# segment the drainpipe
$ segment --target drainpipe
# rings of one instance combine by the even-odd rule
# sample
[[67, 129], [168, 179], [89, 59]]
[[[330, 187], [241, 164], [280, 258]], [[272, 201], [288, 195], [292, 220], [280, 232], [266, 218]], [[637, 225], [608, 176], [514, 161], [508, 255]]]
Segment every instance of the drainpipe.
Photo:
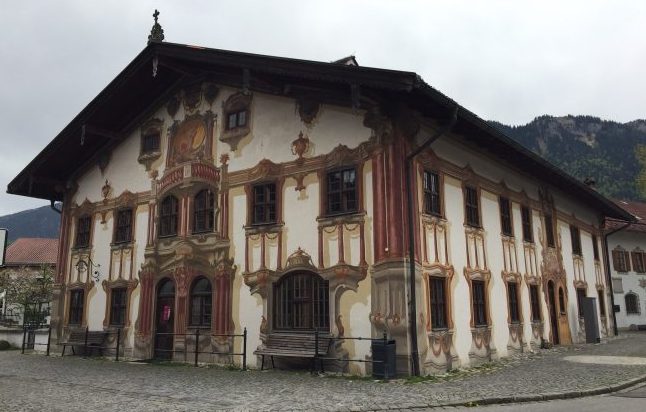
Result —
[[618, 330], [615, 311], [614, 310], [615, 302], [614, 297], [614, 293], [612, 283], [610, 263], [608, 249], [608, 237], [613, 234], [618, 232], [626, 228], [633, 223], [627, 222], [626, 224], [607, 233], [603, 235], [603, 243], [604, 255], [606, 262], [606, 272], [607, 280], [610, 290], [610, 296], [612, 309], [613, 327], [614, 335], [617, 336], [618, 334]]
[[415, 157], [443, 135], [449, 132], [454, 126], [457, 120], [458, 108], [460, 107], [456, 104], [450, 123], [428, 139], [410, 154], [406, 158], [405, 174], [406, 178], [405, 182], [407, 197], [407, 206], [409, 245], [409, 271], [410, 275], [409, 282], [409, 312], [408, 314], [411, 339], [411, 348], [412, 376], [420, 376], [417, 324], [416, 309], [415, 243], [414, 218], [414, 211], [413, 204], [414, 200], [412, 182], [412, 175], [413, 161]]
[[56, 208], [54, 200], [50, 200], [50, 208], [59, 214], [62, 214], [62, 211], [57, 208]]

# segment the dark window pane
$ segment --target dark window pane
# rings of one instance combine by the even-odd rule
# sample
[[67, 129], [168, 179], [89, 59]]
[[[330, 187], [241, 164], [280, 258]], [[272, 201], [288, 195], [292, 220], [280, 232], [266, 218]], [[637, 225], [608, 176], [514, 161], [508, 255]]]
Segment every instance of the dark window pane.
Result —
[[424, 205], [424, 212], [428, 214], [441, 215], [441, 204], [439, 175], [434, 172], [425, 171], [423, 177]]
[[159, 236], [173, 236], [177, 234], [178, 218], [178, 200], [173, 196], [168, 196], [162, 201], [160, 211], [160, 223]]
[[473, 280], [472, 283], [472, 297], [473, 317], [475, 326], [487, 326], [486, 306], [485, 285], [484, 281], [477, 281]]
[[82, 324], [84, 307], [84, 290], [81, 289], [71, 290], [70, 295], [69, 320], [69, 324], [74, 325], [78, 325]]
[[553, 220], [551, 215], [545, 215], [545, 224], [546, 240], [548, 247], [555, 247], [554, 229], [554, 225]]
[[115, 243], [119, 243], [130, 242], [132, 239], [132, 217], [133, 213], [132, 209], [124, 209], [117, 212], [116, 226], [115, 235]]
[[466, 224], [473, 227], [480, 227], [479, 205], [477, 189], [472, 187], [467, 186], [465, 189], [465, 204]]
[[227, 127], [228, 129], [232, 129], [236, 127], [237, 125], [237, 113], [230, 113], [228, 117], [228, 122]]
[[446, 298], [445, 283], [445, 278], [431, 277], [429, 286], [430, 288], [431, 323], [432, 329], [443, 329], [447, 328], [446, 307], [447, 302]]
[[519, 306], [517, 290], [517, 284], [512, 282], [508, 283], [508, 298], [510, 319], [512, 323], [517, 323], [520, 321], [519, 316]]
[[572, 253], [576, 255], [581, 255], [582, 253], [581, 249], [580, 232], [578, 228], [572, 225], [570, 225], [571, 242], [572, 248]]
[[500, 209], [501, 223], [502, 234], [508, 236], [512, 236], [512, 226], [511, 205], [509, 199], [504, 197], [500, 197], [499, 200]]
[[528, 207], [524, 206], [521, 209], [522, 224], [523, 232], [523, 240], [526, 242], [533, 242], [533, 237], [532, 218], [531, 211]]
[[358, 210], [356, 179], [356, 170], [354, 168], [338, 171], [334, 171], [327, 174], [327, 190], [328, 208], [327, 212], [331, 214], [348, 213], [354, 212]]
[[195, 281], [191, 290], [191, 297], [190, 301], [191, 305], [190, 312], [190, 322], [191, 326], [206, 327], [211, 327], [212, 291], [211, 284], [208, 279], [202, 277]]
[[276, 223], [277, 219], [276, 212], [276, 205], [277, 201], [276, 190], [276, 183], [267, 183], [254, 186], [253, 191], [254, 195], [252, 208], [253, 212], [253, 224], [267, 224]]
[[77, 229], [75, 247], [88, 247], [90, 243], [91, 225], [91, 216], [87, 215], [79, 218], [77, 222]]
[[127, 292], [125, 288], [116, 288], [111, 291], [111, 304], [110, 321], [110, 325], [121, 326], [125, 325], [126, 314], [127, 306], [126, 297], [127, 299]]
[[541, 318], [540, 310], [539, 291], [537, 285], [530, 285], [530, 296], [532, 321], [536, 322], [540, 322]]
[[602, 290], [598, 290], [598, 298], [599, 302], [600, 314], [601, 317], [605, 317], [606, 315], [605, 300], [604, 295], [604, 291]]
[[193, 227], [193, 231], [197, 233], [211, 231], [214, 229], [214, 194], [209, 190], [201, 190], [196, 196], [194, 200]]
[[576, 289], [577, 298], [578, 310], [578, 314], [581, 319], [584, 315], [583, 310], [583, 303], [585, 296], [586, 298], [586, 293], [585, 289], [581, 289], [580, 288]]
[[153, 153], [159, 151], [160, 145], [160, 135], [157, 131], [153, 133], [149, 133], [143, 136], [142, 149], [143, 154], [149, 153]]
[[317, 275], [308, 273], [299, 273], [292, 275], [288, 275], [274, 285], [274, 328], [279, 329], [303, 329], [307, 330], [318, 329], [329, 329], [329, 286], [328, 281], [324, 280]]
[[599, 260], [599, 253], [598, 244], [598, 240], [596, 235], [592, 235], [593, 251], [593, 255], [595, 260]]

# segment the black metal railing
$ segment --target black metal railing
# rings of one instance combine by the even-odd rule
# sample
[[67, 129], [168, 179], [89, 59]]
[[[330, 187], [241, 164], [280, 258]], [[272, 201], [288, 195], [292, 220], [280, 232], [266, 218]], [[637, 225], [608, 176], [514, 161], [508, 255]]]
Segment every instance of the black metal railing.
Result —
[[[360, 363], [383, 364], [384, 370], [384, 379], [387, 380], [391, 377], [395, 377], [395, 370], [389, 371], [389, 364], [386, 360], [376, 359], [373, 352], [373, 359], [357, 359], [321, 356], [319, 353], [319, 338], [320, 332], [315, 329], [315, 351], [314, 366], [318, 360], [319, 366], [319, 371], [324, 372], [324, 361], [356, 362]], [[359, 341], [382, 342], [384, 350], [384, 358], [385, 356], [385, 351], [389, 341], [388, 340], [386, 331], [381, 338], [355, 337], [335, 336], [325, 338], [330, 340], [330, 344], [328, 348], [334, 345], [334, 341], [354, 340]]]
[[46, 343], [37, 343], [35, 340], [36, 331], [42, 328], [35, 328], [30, 325], [22, 325], [23, 335], [21, 349], [21, 354], [24, 354], [26, 349], [35, 349], [34, 346], [46, 346], [46, 356], [49, 356], [50, 352], [51, 334], [51, 325], [47, 325], [47, 339]]
[[[242, 356], [242, 369], [247, 370], [247, 330], [245, 326], [241, 334], [214, 334], [210, 333], [206, 335], [202, 335], [199, 328], [193, 333], [184, 333], [180, 334], [171, 332], [165, 333], [156, 333], [155, 336], [170, 336], [173, 342], [177, 336], [193, 336], [195, 339], [194, 346], [192, 351], [187, 350], [187, 344], [184, 350], [170, 349], [166, 349], [155, 347], [154, 349], [155, 353], [162, 352], [174, 354], [177, 353], [189, 353], [193, 354], [193, 365], [198, 367], [199, 357], [200, 354], [218, 355], [237, 356]], [[199, 351], [200, 336], [235, 338], [242, 338], [242, 352], [227, 351], [223, 352], [219, 351]]]

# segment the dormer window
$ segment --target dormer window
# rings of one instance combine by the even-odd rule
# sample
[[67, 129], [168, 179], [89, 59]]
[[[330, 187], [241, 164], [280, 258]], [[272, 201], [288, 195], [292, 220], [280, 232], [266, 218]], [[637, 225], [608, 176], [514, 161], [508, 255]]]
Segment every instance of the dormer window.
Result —
[[247, 109], [243, 110], [237, 111], [228, 114], [227, 129], [228, 130], [234, 129], [239, 127], [243, 127], [247, 125]]
[[159, 131], [155, 130], [151, 130], [146, 133], [142, 136], [142, 141], [141, 154], [149, 154], [158, 152], [160, 148], [160, 135]]

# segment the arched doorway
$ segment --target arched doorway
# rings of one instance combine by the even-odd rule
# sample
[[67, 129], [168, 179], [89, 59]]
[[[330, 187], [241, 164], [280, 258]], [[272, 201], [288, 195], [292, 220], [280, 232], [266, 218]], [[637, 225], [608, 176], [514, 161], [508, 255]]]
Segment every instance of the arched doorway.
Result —
[[172, 359], [173, 349], [173, 342], [175, 299], [175, 289], [174, 282], [170, 279], [166, 278], [159, 282], [157, 290], [156, 312], [155, 335], [155, 353], [154, 355], [156, 359]]
[[313, 272], [294, 272], [283, 277], [275, 284], [273, 290], [274, 330], [294, 330], [309, 331], [317, 329], [323, 331], [329, 330], [329, 283]]
[[554, 282], [550, 280], [548, 283], [549, 314], [550, 318], [550, 323], [552, 334], [554, 344], [560, 344], [560, 341], [558, 329], [558, 316], [556, 304], [556, 297], [555, 293]]

